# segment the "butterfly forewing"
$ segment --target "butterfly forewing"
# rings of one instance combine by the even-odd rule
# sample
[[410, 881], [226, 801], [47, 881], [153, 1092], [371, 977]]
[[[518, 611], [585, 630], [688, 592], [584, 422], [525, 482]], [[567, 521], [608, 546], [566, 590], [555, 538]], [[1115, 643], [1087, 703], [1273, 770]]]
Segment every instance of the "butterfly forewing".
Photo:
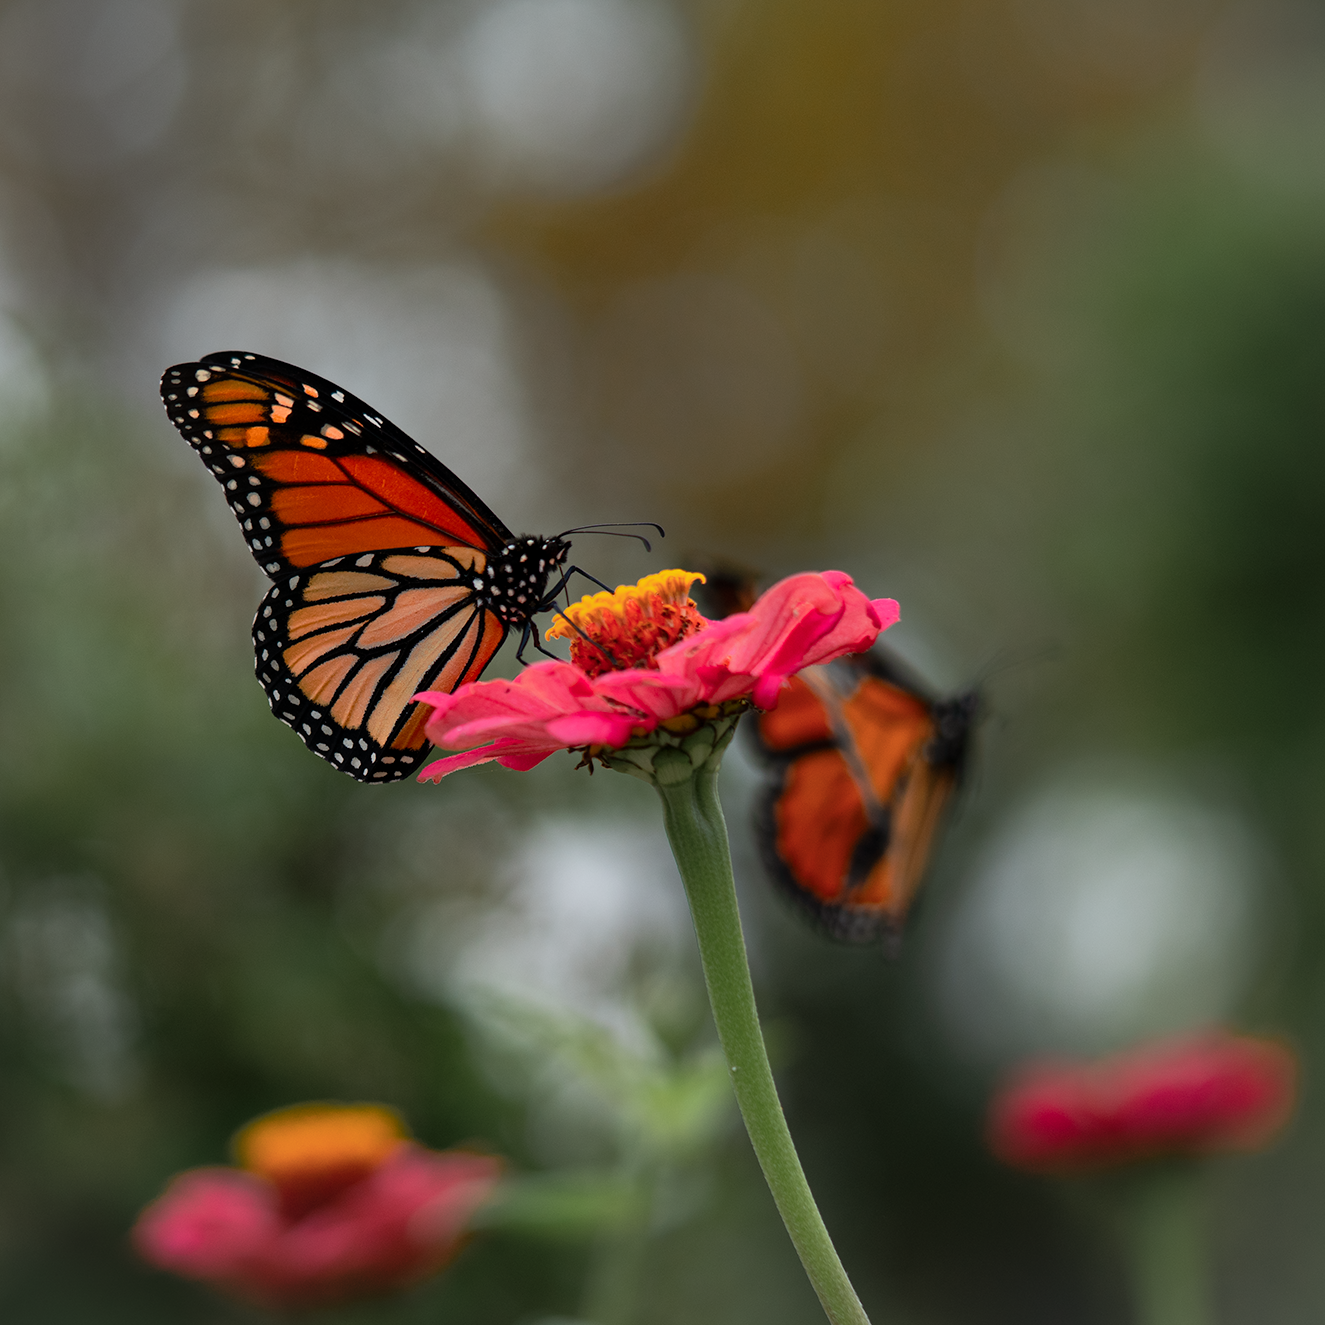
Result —
[[169, 418], [220, 482], [256, 561], [273, 578], [342, 555], [406, 546], [499, 548], [511, 540], [511, 532], [464, 483], [408, 436], [351, 394], [320, 377], [265, 357], [241, 353], [221, 353], [168, 369], [160, 387]]

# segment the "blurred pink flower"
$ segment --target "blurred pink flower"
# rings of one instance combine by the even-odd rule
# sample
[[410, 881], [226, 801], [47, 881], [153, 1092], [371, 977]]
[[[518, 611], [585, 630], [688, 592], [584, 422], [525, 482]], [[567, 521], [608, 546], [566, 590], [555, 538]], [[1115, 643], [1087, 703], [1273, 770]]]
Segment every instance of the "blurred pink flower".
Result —
[[1297, 1060], [1292, 1051], [1277, 1041], [1213, 1031], [1193, 1037], [1150, 1043], [1092, 1063], [1033, 1063], [1017, 1071], [995, 1095], [988, 1115], [988, 1141], [995, 1156], [1014, 1167], [1045, 1172], [1070, 1172], [1108, 1167], [1159, 1156], [1257, 1148], [1267, 1143], [1290, 1117], [1296, 1096]]
[[437, 1271], [460, 1248], [469, 1217], [491, 1192], [502, 1168], [498, 1159], [469, 1152], [431, 1152], [406, 1139], [393, 1113], [372, 1106], [300, 1106], [257, 1120], [236, 1140], [244, 1168], [201, 1168], [181, 1173], [141, 1215], [132, 1234], [137, 1252], [151, 1264], [268, 1306], [287, 1308], [314, 1306], [389, 1291]]
[[[724, 705], [772, 707], [783, 684], [800, 669], [866, 650], [899, 616], [895, 600], [866, 598], [842, 571], [795, 575], [773, 586], [746, 611], [712, 623], [699, 616], [685, 595], [698, 574], [667, 570], [609, 594], [596, 594], [571, 607], [548, 634], [572, 638], [572, 663], [549, 661], [529, 666], [513, 680], [479, 681], [461, 687], [453, 694], [426, 692], [417, 697], [434, 708], [425, 730], [435, 745], [464, 752], [438, 759], [421, 771], [420, 780], [436, 780], [461, 768], [492, 761], [523, 772], [559, 749], [585, 746], [620, 747], [660, 726], [716, 716]], [[670, 638], [677, 641], [654, 651], [655, 645]], [[600, 670], [607, 660], [615, 670]]]

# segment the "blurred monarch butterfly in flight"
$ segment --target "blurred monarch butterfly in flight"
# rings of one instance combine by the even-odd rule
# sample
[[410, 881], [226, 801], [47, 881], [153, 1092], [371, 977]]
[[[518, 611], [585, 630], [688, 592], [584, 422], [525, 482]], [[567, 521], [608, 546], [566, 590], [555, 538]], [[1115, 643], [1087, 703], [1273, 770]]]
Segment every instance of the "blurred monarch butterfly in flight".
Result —
[[[775, 708], [754, 719], [758, 745], [771, 769], [757, 809], [756, 826], [762, 856], [771, 875], [821, 929], [835, 939], [856, 944], [897, 936], [924, 875], [936, 833], [963, 770], [980, 699], [975, 692], [940, 701], [881, 644], [871, 651], [804, 670], [782, 692]], [[705, 586], [706, 604], [718, 616], [745, 609], [754, 599], [753, 577], [719, 569]]]
[[412, 702], [420, 690], [452, 691], [479, 676], [513, 627], [523, 632], [517, 657], [531, 640], [543, 652], [531, 619], [551, 607], [572, 573], [588, 574], [567, 564], [569, 534], [596, 531], [589, 526], [551, 537], [514, 536], [480, 498], [439, 461], [373, 409], [326, 379], [274, 359], [246, 352], [220, 352], [167, 369], [160, 388], [168, 416], [222, 486], [254, 557], [273, 582], [253, 622], [256, 670], [272, 710], [318, 755], [362, 782], [390, 782], [414, 772], [427, 750], [426, 707]]

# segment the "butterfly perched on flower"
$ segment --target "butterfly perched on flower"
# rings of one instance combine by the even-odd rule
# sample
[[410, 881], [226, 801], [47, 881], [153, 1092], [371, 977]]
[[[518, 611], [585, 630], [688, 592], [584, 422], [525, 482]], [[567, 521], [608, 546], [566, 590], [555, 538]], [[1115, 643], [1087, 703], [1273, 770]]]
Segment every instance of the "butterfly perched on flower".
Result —
[[451, 691], [479, 676], [513, 627], [541, 650], [531, 619], [550, 608], [571, 573], [567, 536], [515, 536], [476, 494], [439, 461], [371, 407], [325, 379], [277, 360], [246, 352], [219, 352], [166, 370], [160, 388], [168, 416], [221, 484], [254, 558], [273, 582], [257, 613], [253, 629], [257, 673], [273, 711], [318, 755], [362, 782], [391, 782], [416, 771], [429, 747], [423, 728], [430, 710], [412, 699], [420, 691]]
[[[776, 706], [753, 719], [757, 743], [770, 772], [755, 818], [761, 853], [771, 875], [820, 928], [837, 940], [862, 943], [897, 934], [925, 873], [937, 829], [963, 770], [980, 699], [974, 691], [948, 700], [937, 699], [884, 644], [869, 651], [803, 670], [781, 691]], [[710, 569], [701, 595], [709, 616], [724, 616], [747, 609], [756, 596], [755, 574], [727, 564]]]

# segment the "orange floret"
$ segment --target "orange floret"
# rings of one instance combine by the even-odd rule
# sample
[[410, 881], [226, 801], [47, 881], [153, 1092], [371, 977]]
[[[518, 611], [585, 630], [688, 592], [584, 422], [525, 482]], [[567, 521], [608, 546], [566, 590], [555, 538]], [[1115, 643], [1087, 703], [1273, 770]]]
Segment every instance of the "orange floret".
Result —
[[375, 1105], [304, 1104], [276, 1111], [253, 1121], [238, 1133], [233, 1146], [241, 1166], [270, 1180], [277, 1187], [286, 1213], [309, 1208], [341, 1189], [364, 1178], [392, 1156], [408, 1139], [407, 1129], [395, 1111]]
[[592, 678], [609, 671], [651, 666], [657, 653], [697, 632], [707, 622], [688, 595], [692, 584], [706, 580], [702, 574], [673, 568], [644, 577], [635, 585], [620, 585], [615, 592], [591, 594], [560, 612], [546, 633], [546, 639], [565, 638], [571, 639], [571, 661]]

